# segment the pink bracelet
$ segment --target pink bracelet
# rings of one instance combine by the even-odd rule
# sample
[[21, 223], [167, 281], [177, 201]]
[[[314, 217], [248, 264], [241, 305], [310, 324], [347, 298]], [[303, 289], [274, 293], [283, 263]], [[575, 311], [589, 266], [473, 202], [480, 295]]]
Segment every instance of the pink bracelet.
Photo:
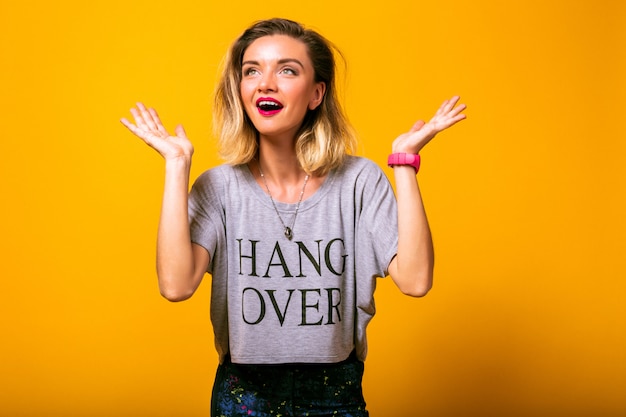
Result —
[[419, 154], [397, 153], [391, 153], [388, 158], [388, 166], [392, 167], [399, 165], [409, 165], [415, 168], [417, 174], [419, 170], [421, 159]]

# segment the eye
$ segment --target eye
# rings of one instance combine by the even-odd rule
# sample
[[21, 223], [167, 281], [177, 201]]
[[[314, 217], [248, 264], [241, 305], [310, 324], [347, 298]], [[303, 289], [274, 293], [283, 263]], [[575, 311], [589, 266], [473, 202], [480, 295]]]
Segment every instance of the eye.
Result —
[[290, 67], [285, 67], [287, 68], [283, 68], [280, 72], [283, 74], [290, 75], [298, 75], [298, 74], [296, 70]]
[[258, 72], [256, 68], [253, 67], [243, 68], [243, 75], [245, 76], [249, 76], [258, 74]]

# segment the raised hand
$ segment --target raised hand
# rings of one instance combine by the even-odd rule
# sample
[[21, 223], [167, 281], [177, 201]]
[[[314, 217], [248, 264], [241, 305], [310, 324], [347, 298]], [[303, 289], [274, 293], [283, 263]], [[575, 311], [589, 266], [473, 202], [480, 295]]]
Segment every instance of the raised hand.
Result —
[[421, 120], [417, 121], [410, 130], [410, 131], [399, 136], [395, 139], [392, 146], [393, 152], [399, 152], [417, 154], [428, 142], [434, 138], [436, 134], [452, 126], [467, 117], [463, 112], [466, 108], [466, 104], [461, 104], [457, 105], [460, 97], [456, 96], [448, 100], [444, 101], [432, 119], [427, 123]]
[[152, 108], [147, 108], [141, 103], [137, 103], [137, 107], [129, 109], [136, 123], [134, 124], [125, 118], [120, 119], [121, 123], [129, 129], [134, 134], [159, 153], [167, 160], [182, 158], [190, 160], [194, 150], [193, 146], [187, 137], [182, 125], [178, 125], [175, 129], [175, 136], [170, 135], [164, 127], [156, 111]]

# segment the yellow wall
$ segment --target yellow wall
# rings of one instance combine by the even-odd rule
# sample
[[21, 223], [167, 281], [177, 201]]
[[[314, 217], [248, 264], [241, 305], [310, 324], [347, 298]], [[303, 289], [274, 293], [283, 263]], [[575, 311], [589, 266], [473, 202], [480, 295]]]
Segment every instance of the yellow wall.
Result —
[[570, 1], [396, 1], [232, 2], [198, 1], [4, 1], [0, 7], [0, 195], [1, 275], [0, 416], [208, 416], [211, 384], [216, 363], [208, 314], [209, 286], [205, 283], [191, 301], [172, 305], [158, 296], [154, 268], [154, 249], [163, 173], [162, 160], [117, 122], [137, 99], [157, 107], [169, 128], [182, 121], [196, 147], [193, 176], [218, 163], [210, 136], [210, 99], [219, 60], [234, 37], [253, 20], [280, 15], [308, 23], [338, 44], [348, 59], [347, 110], [362, 136], [362, 153], [383, 166], [392, 139], [421, 117], [428, 117], [444, 98], [458, 92], [469, 106], [468, 120], [441, 136], [424, 151], [420, 180], [437, 244], [436, 286], [425, 299], [403, 298], [388, 280], [381, 282], [377, 299], [379, 314], [371, 325], [365, 392], [373, 416], [525, 416], [558, 415], [617, 416], [626, 414], [626, 336], [625, 189], [626, 13], [622, 0]]

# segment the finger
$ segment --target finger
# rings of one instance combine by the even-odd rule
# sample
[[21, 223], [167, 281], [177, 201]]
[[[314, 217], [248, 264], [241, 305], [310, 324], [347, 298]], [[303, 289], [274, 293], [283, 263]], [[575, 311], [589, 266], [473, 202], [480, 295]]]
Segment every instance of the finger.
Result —
[[433, 117], [433, 119], [442, 115], [445, 114], [447, 107], [448, 109], [449, 100], [445, 100], [440, 106], [435, 113], [435, 114]]
[[435, 131], [440, 132], [448, 128], [465, 119], [466, 115], [462, 113], [461, 113], [454, 116], [450, 116], [442, 120], [440, 120], [435, 123], [432, 124], [437, 126]]
[[453, 97], [447, 100], [442, 104], [441, 108], [441, 112], [442, 114], [446, 114], [448, 113], [454, 108], [458, 101], [460, 97], [458, 96], [453, 96]]
[[426, 123], [422, 120], [418, 120], [417, 123], [416, 121], [410, 130], [409, 133], [413, 133], [421, 129], [425, 124]]
[[183, 126], [180, 124], [176, 126], [175, 131], [175, 132], [178, 137], [187, 139], [186, 133]]
[[138, 109], [139, 109], [144, 120], [149, 129], [153, 131], [159, 131], [159, 130], [150, 113], [143, 103], [139, 102], [137, 104]]
[[465, 104], [461, 104], [451, 109], [451, 110], [448, 114], [449, 117], [455, 117], [463, 112], [467, 107]]
[[169, 135], [163, 125], [158, 114], [154, 108], [149, 108], [149, 112], [153, 120], [156, 125], [158, 131], [162, 133], [167, 134]]
[[455, 117], [460, 114], [466, 109], [466, 105], [462, 104], [455, 106], [459, 99], [459, 97], [457, 96], [445, 102], [437, 113], [429, 122], [431, 123], [449, 125], [449, 119]]
[[458, 102], [460, 98], [460, 96], [456, 95], [458, 96], [454, 96], [448, 100], [448, 105], [449, 103], [450, 107], [454, 107]]
[[465, 114], [461, 113], [452, 118], [450, 126], [451, 126], [467, 118], [467, 117]]
[[448, 112], [455, 110], [453, 109], [458, 109], [458, 107], [463, 106], [465, 105], [456, 105], [459, 103], [460, 97], [458, 96], [453, 96], [449, 101], [448, 106], [449, 104], [449, 108]]
[[451, 111], [455, 106], [459, 100], [461, 96], [453, 96], [453, 97], [449, 99], [444, 101], [436, 113], [435, 116], [436, 117], [443, 115], [445, 115]]
[[135, 108], [130, 108], [130, 112], [132, 115], [135, 122], [135, 124], [138, 128], [146, 130], [148, 129], [147, 125], [140, 111]]
[[145, 141], [145, 137], [147, 133], [146, 131], [138, 127], [127, 119], [123, 118], [119, 120], [125, 127], [138, 137]]
[[125, 118], [121, 118], [120, 121], [127, 129], [134, 133], [133, 130], [135, 127], [129, 120]]
[[439, 117], [441, 121], [445, 121], [450, 118], [454, 118], [462, 113], [467, 107], [465, 104], [459, 104], [454, 107], [450, 108], [447, 112]]

